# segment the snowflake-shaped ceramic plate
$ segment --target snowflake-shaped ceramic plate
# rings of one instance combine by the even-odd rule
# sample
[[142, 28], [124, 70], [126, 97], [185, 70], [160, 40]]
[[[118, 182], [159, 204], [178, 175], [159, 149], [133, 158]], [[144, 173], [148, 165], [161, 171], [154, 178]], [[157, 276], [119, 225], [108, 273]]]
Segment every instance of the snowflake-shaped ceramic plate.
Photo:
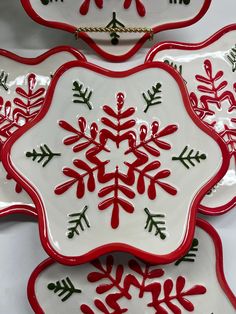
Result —
[[[17, 130], [23, 125], [33, 119], [39, 111], [43, 103], [46, 91], [50, 82], [51, 77], [54, 73], [63, 63], [74, 60], [85, 60], [82, 54], [73, 48], [67, 47], [57, 47], [35, 58], [24, 58], [16, 55], [4, 50], [0, 50], [0, 150], [5, 141]], [[32, 201], [26, 192], [22, 189], [20, 185], [15, 183], [7, 173], [1, 162], [0, 165], [0, 193], [1, 197], [0, 206], [0, 217], [14, 213], [23, 213], [35, 215], [35, 208]]]
[[[12, 176], [24, 187], [33, 199], [39, 214], [40, 235], [45, 249], [52, 257], [65, 264], [79, 264], [111, 251], [118, 250], [126, 251], [153, 262], [171, 262], [185, 252], [191, 244], [194, 232], [196, 211], [202, 196], [224, 176], [229, 160], [229, 155], [226, 147], [220, 137], [196, 118], [190, 104], [185, 84], [178, 73], [163, 63], [150, 63], [122, 72], [113, 72], [85, 62], [71, 62], [61, 67], [53, 79], [46, 97], [45, 105], [36, 119], [20, 130], [6, 143], [3, 158], [4, 165]], [[226, 161], [223, 166], [223, 155]]]
[[153, 265], [147, 264], [127, 254], [117, 253], [103, 257], [86, 264], [73, 267], [63, 266], [50, 259], [46, 260], [36, 268], [29, 281], [28, 288], [28, 297], [35, 314], [58, 314], [71, 313], [96, 314], [101, 313], [108, 314], [135, 313], [152, 314], [156, 313], [165, 314], [185, 314], [189, 313], [202, 314], [210, 313], [218, 314], [222, 313], [233, 314], [236, 309], [236, 300], [225, 279], [223, 267], [222, 244], [218, 235], [212, 226], [202, 220], [198, 220], [194, 240], [188, 254], [171, 265]]
[[230, 164], [224, 177], [214, 188], [210, 190], [204, 198], [199, 208], [202, 213], [214, 215], [222, 214], [233, 208], [236, 204], [236, 71], [236, 25], [231, 25], [221, 30], [205, 42], [198, 44], [172, 43], [163, 43], [153, 48], [148, 54], [147, 61], [151, 61], [155, 60], [164, 61], [175, 67], [181, 74], [185, 80], [190, 93], [191, 103], [196, 115], [209, 126], [212, 130], [220, 135], [227, 145], [231, 157]]
[[[79, 38], [83, 39], [89, 45], [98, 53], [111, 61], [123, 61], [133, 55], [153, 34], [164, 30], [188, 26], [196, 22], [205, 15], [210, 5], [211, 0], [157, 0], [86, 0], [21, 0], [22, 4], [27, 12], [35, 21], [44, 25], [65, 30], [74, 34]], [[139, 28], [140, 32], [134, 32], [135, 28]], [[80, 26], [84, 31], [77, 31]], [[97, 32], [103, 30], [105, 29], [109, 32]], [[98, 31], [96, 32], [91, 32], [91, 28]], [[124, 34], [123, 30], [131, 30]]]

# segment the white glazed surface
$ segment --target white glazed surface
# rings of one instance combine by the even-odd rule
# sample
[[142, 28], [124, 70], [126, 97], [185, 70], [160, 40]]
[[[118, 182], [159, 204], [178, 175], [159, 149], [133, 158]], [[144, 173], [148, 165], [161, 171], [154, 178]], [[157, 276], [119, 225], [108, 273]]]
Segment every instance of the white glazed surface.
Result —
[[[86, 277], [92, 272], [101, 272], [92, 265], [88, 263], [80, 266], [72, 267], [68, 267], [54, 263], [42, 271], [36, 279], [35, 288], [36, 298], [45, 314], [61, 314], [68, 313], [75, 314], [80, 312], [80, 305], [87, 304], [97, 313], [96, 308], [93, 303], [96, 298], [105, 303], [105, 299], [108, 294], [118, 292], [115, 288], [103, 294], [98, 294], [95, 289], [102, 284], [110, 284], [109, 280], [102, 280], [92, 283]], [[217, 314], [225, 313], [230, 314], [235, 313], [235, 310], [225, 294], [218, 281], [215, 267], [216, 259], [215, 247], [212, 239], [207, 232], [197, 226], [195, 237], [199, 242], [198, 250], [196, 254], [195, 262], [181, 262], [177, 267], [175, 264], [154, 266], [149, 269], [163, 269], [166, 274], [162, 277], [146, 281], [146, 285], [155, 282], [161, 283], [162, 289], [161, 295], [163, 298], [163, 282], [169, 278], [175, 283], [176, 279], [180, 276], [186, 277], [186, 285], [184, 290], [191, 288], [196, 285], [203, 285], [207, 290], [205, 294], [186, 297], [194, 306], [194, 314], [212, 313]], [[131, 287], [130, 292], [132, 296], [131, 301], [124, 298], [117, 302], [123, 307], [128, 308], [128, 313], [139, 313], [151, 314], [156, 311], [151, 307], [147, 307], [148, 303], [152, 302], [151, 293], [144, 293], [143, 298], [139, 298], [139, 288]], [[47, 288], [48, 284], [64, 279], [68, 276], [75, 287], [82, 290], [82, 294], [73, 294], [66, 302], [61, 302], [62, 297], [58, 297], [59, 292], [55, 294]], [[129, 268], [128, 262], [135, 257], [126, 254], [115, 253], [114, 256], [115, 265], [122, 264], [124, 267], [124, 275], [121, 281], [122, 288], [125, 274], [129, 273], [134, 274], [140, 282], [140, 276]], [[172, 302], [180, 308], [182, 314], [190, 313], [176, 301]], [[141, 266], [145, 269], [142, 262], [136, 260]], [[102, 257], [99, 261], [105, 261], [106, 257]], [[111, 273], [115, 277], [115, 267]], [[165, 309], [169, 309], [166, 305], [162, 304]]]
[[[34, 313], [28, 302], [26, 292], [27, 281], [31, 273], [36, 266], [47, 257], [41, 245], [38, 234], [38, 226], [36, 222], [22, 221], [22, 217], [16, 217], [12, 220], [13, 216], [2, 220], [0, 225], [1, 237], [0, 236], [1, 254], [0, 264], [1, 274], [0, 289], [2, 293], [2, 297], [0, 300], [0, 311], [3, 313], [32, 314]], [[47, 48], [66, 43], [72, 45], [74, 44], [74, 38], [68, 33], [44, 27], [36, 23], [28, 17], [22, 9], [19, 1], [11, 0], [6, 1], [0, 1], [1, 23], [1, 30], [0, 34], [1, 42], [1, 46], [7, 49], [14, 49], [18, 54], [30, 57], [42, 53], [42, 49], [46, 50]], [[225, 25], [235, 22], [235, 0], [224, 0], [223, 5], [221, 0], [214, 0], [208, 13], [201, 21], [190, 27], [173, 31], [163, 32], [155, 36], [154, 42], [148, 41], [143, 49], [133, 58], [128, 62], [120, 64], [107, 63], [103, 61], [89, 49], [87, 45], [83, 45], [86, 51], [86, 55], [92, 62], [108, 68], [120, 70], [132, 67], [143, 62], [145, 55], [154, 43], [161, 40], [173, 40], [194, 42], [198, 42], [204, 40]], [[236, 255], [236, 250], [232, 250], [232, 243], [236, 243], [236, 210], [232, 210], [228, 214], [218, 217], [204, 217], [214, 225], [221, 237], [224, 245], [224, 253], [225, 271], [227, 279], [234, 293], [236, 293], [236, 283], [235, 279], [236, 273], [235, 263]], [[79, 47], [81, 48], [82, 44], [80, 41]]]
[[[45, 117], [32, 128], [25, 133], [13, 144], [10, 157], [14, 168], [30, 182], [41, 198], [46, 214], [47, 232], [49, 241], [54, 250], [67, 257], [78, 256], [85, 254], [97, 247], [112, 243], [124, 243], [140, 249], [150, 253], [161, 255], [173, 252], [183, 243], [185, 235], [189, 228], [190, 205], [198, 192], [220, 169], [222, 162], [222, 155], [218, 144], [208, 135], [193, 123], [186, 111], [178, 85], [171, 75], [164, 70], [156, 68], [149, 68], [123, 78], [111, 78], [80, 67], [74, 67], [65, 72], [59, 79], [53, 95], [51, 106]], [[77, 159], [85, 160], [85, 151], [76, 154], [72, 153], [72, 147], [63, 144], [63, 140], [73, 135], [58, 126], [58, 122], [63, 119], [78, 129], [77, 120], [81, 116], [85, 117], [89, 124], [96, 120], [99, 131], [102, 127], [100, 118], [106, 115], [102, 109], [103, 104], [110, 105], [115, 111], [116, 105], [116, 95], [120, 91], [126, 95], [124, 109], [134, 106], [136, 110], [134, 117], [138, 125], [145, 124], [150, 128], [151, 121], [160, 121], [160, 129], [171, 124], [177, 124], [179, 129], [173, 134], [160, 138], [172, 145], [172, 149], [168, 151], [160, 150], [162, 154], [158, 158], [161, 164], [160, 170], [167, 169], [171, 171], [171, 175], [161, 181], [171, 184], [178, 191], [176, 196], [169, 195], [158, 186], [156, 199], [152, 201], [148, 198], [146, 193], [140, 196], [137, 192], [135, 184], [132, 190], [136, 192], [136, 197], [128, 202], [133, 203], [135, 210], [132, 215], [120, 209], [120, 223], [117, 229], [111, 229], [111, 207], [104, 211], [98, 211], [98, 204], [102, 199], [97, 196], [98, 192], [101, 188], [109, 185], [101, 185], [97, 182], [95, 192], [86, 193], [82, 199], [76, 198], [76, 185], [60, 196], [55, 195], [54, 191], [55, 187], [69, 180], [61, 171], [65, 166], [81, 172], [73, 166], [72, 160]], [[153, 213], [166, 215], [167, 236], [164, 241], [144, 229], [147, 217], [144, 211], [145, 206]], [[67, 234], [69, 214], [80, 212], [87, 204], [88, 208], [87, 215], [91, 226], [72, 239], [68, 239]], [[172, 160], [172, 156], [178, 156], [186, 145], [207, 155], [207, 159], [188, 170], [177, 161]], [[54, 158], [44, 169], [40, 163], [34, 163], [24, 155], [35, 147], [36, 151], [41, 144], [47, 144], [55, 153], [61, 153], [61, 157]], [[72, 83], [77, 80], [93, 91], [91, 102], [94, 109], [90, 111], [86, 105], [73, 103]], [[146, 104], [141, 94], [149, 89], [156, 83], [157, 77], [162, 84], [162, 104], [151, 107], [147, 113], [143, 112]], [[105, 171], [114, 171], [116, 164], [116, 156], [122, 151], [115, 149], [114, 142], [109, 140], [107, 146], [113, 150], [109, 153], [100, 153], [101, 160], [111, 160]], [[125, 160], [131, 162], [134, 157], [130, 153]], [[125, 174], [127, 170], [122, 162], [120, 168]], [[137, 133], [137, 125], [131, 129]], [[150, 161], [156, 160], [149, 156]], [[51, 132], [47, 133], [50, 125]], [[174, 103], [176, 110], [172, 110]], [[37, 133], [37, 143], [35, 140]]]
[[[30, 3], [35, 12], [42, 18], [47, 21], [60, 22], [76, 27], [105, 27], [112, 19], [112, 13], [116, 12], [118, 20], [123, 23], [126, 27], [145, 27], [150, 28], [169, 23], [180, 22], [192, 19], [198, 14], [204, 4], [204, 0], [191, 1], [189, 5], [179, 4], [173, 4], [169, 3], [169, 0], [159, 0], [157, 5], [157, 0], [144, 0], [142, 1], [146, 9], [146, 15], [141, 18], [137, 12], [135, 1], [133, 0], [129, 9], [123, 9], [124, 0], [119, 1], [115, 0], [104, 0], [103, 9], [98, 9], [94, 0], [91, 1], [88, 13], [85, 15], [80, 15], [80, 8], [84, 1], [71, 0], [62, 2], [59, 0], [57, 2], [53, 1], [47, 5], [43, 5], [39, 0], [30, 0]], [[89, 33], [89, 35], [95, 42], [98, 46], [106, 52], [116, 56], [122, 55], [128, 52], [138, 41], [144, 34], [120, 34], [120, 43], [117, 45], [111, 45], [109, 33]]]
[[[13, 109], [18, 107], [14, 103], [15, 97], [21, 98], [16, 92], [16, 88], [20, 87], [27, 92], [28, 90], [28, 78], [30, 74], [36, 74], [36, 83], [34, 92], [40, 88], [45, 88], [45, 93], [40, 97], [45, 97], [46, 91], [51, 80], [51, 77], [62, 64], [69, 61], [76, 60], [76, 57], [72, 54], [66, 51], [62, 51], [50, 56], [40, 63], [33, 65], [27, 65], [13, 60], [4, 56], [0, 56], [0, 72], [5, 71], [8, 75], [7, 84], [8, 90], [6, 91], [1, 85], [0, 90], [0, 95], [4, 100], [4, 104], [8, 101], [10, 101]], [[7, 174], [1, 162], [0, 165], [0, 193], [1, 197], [0, 206], [0, 211], [10, 206], [17, 208], [18, 205], [33, 205], [32, 201], [26, 192], [22, 190], [20, 193], [16, 193], [14, 180], [10, 180], [6, 179]], [[4, 114], [4, 105], [0, 112], [0, 114]], [[7, 139], [1, 136], [1, 138], [4, 142]]]
[[[198, 85], [204, 85], [195, 79], [196, 74], [206, 76], [204, 68], [204, 61], [208, 59], [211, 61], [214, 75], [221, 70], [224, 72], [223, 78], [218, 81], [217, 86], [224, 80], [228, 82], [228, 86], [219, 93], [220, 95], [225, 91], [230, 91], [236, 102], [236, 93], [233, 86], [236, 81], [235, 72], [232, 71], [232, 64], [229, 62], [228, 57], [230, 51], [235, 45], [235, 41], [236, 31], [230, 31], [215, 42], [204, 48], [188, 51], [189, 50], [170, 49], [161, 51], [156, 54], [154, 58], [155, 61], [159, 60], [168, 60], [178, 66], [182, 65], [182, 76], [187, 82], [187, 87], [190, 92], [194, 92], [199, 98], [203, 93], [199, 92], [197, 88]], [[232, 156], [229, 169], [224, 177], [217, 185], [211, 194], [205, 196], [201, 204], [214, 210], [215, 207], [224, 206], [234, 199], [236, 196], [236, 178], [235, 157]], [[216, 105], [212, 103], [209, 107], [216, 114], [204, 119], [208, 124], [215, 120], [217, 122], [215, 130], [220, 132], [224, 130], [224, 123], [231, 129], [235, 129], [236, 124], [231, 121], [232, 118], [236, 119], [236, 106], [230, 113], [228, 110], [230, 106], [228, 99], [221, 101], [222, 109], [217, 109]], [[234, 135], [231, 139], [235, 139]]]

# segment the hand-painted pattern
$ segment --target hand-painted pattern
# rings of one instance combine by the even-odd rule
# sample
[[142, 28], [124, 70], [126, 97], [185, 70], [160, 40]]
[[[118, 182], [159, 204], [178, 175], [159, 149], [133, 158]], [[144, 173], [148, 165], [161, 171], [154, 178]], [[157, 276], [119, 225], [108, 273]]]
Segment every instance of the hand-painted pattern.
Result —
[[199, 243], [198, 239], [194, 238], [193, 242], [192, 243], [191, 247], [188, 253], [180, 259], [179, 260], [175, 262], [176, 267], [177, 266], [183, 262], [194, 262], [197, 255]]
[[172, 160], [181, 162], [181, 163], [185, 168], [190, 169], [191, 166], [194, 167], [196, 166], [196, 163], [201, 163], [201, 161], [206, 160], [207, 156], [205, 155], [207, 154], [201, 153], [198, 151], [194, 152], [193, 148], [188, 151], [188, 146], [186, 146], [178, 157], [172, 157]]
[[154, 235], [157, 236], [158, 236], [158, 234], [163, 241], [166, 237], [165, 230], [166, 230], [164, 218], [165, 218], [165, 215], [161, 214], [153, 214], [147, 209], [149, 208], [145, 208], [144, 210], [147, 216], [147, 218], [145, 228], [148, 232], [152, 233], [154, 230]]
[[[9, 101], [5, 101], [1, 96], [0, 99], [0, 149], [6, 140], [18, 129], [26, 123], [30, 121], [36, 116], [40, 109], [44, 101], [45, 88], [37, 88], [36, 74], [32, 73], [28, 75], [27, 82], [27, 91], [20, 87], [17, 87], [15, 91], [17, 95], [13, 101], [14, 105]], [[23, 189], [16, 183], [16, 192], [20, 193]], [[11, 179], [11, 177], [7, 175], [6, 179]], [[5, 77], [4, 83], [6, 79], [6, 74]]]
[[90, 110], [92, 109], [92, 105], [90, 101], [91, 100], [92, 92], [92, 91], [87, 88], [84, 89], [84, 88], [83, 84], [76, 81], [73, 84], [73, 89], [71, 89], [75, 92], [73, 95], [74, 99], [73, 101], [74, 103], [83, 104], [87, 105], [87, 106]]
[[7, 90], [9, 89], [7, 85], [8, 75], [5, 71], [1, 71], [0, 76], [0, 87], [2, 87], [5, 91], [9, 91]]
[[46, 167], [49, 162], [55, 157], [58, 157], [62, 155], [60, 153], [56, 153], [52, 152], [50, 148], [45, 144], [39, 147], [39, 152], [37, 152], [34, 148], [32, 152], [26, 152], [26, 157], [30, 158], [34, 161], [37, 161], [38, 163], [42, 163], [42, 167]]
[[[178, 276], [176, 280], [175, 279], [165, 278], [165, 271], [161, 268], [157, 268], [148, 264], [145, 264], [135, 259], [130, 259], [128, 263], [129, 270], [127, 274], [124, 273], [124, 266], [121, 264], [116, 264], [113, 256], [109, 255], [106, 259], [105, 263], [103, 263], [97, 259], [91, 263], [96, 270], [90, 273], [87, 278], [90, 283], [95, 283], [102, 282], [96, 287], [96, 292], [99, 296], [103, 296], [104, 302], [100, 299], [95, 299], [92, 307], [86, 304], [82, 304], [80, 308], [83, 314], [94, 314], [99, 312], [106, 314], [119, 314], [128, 312], [128, 308], [121, 304], [123, 299], [132, 300], [134, 297], [132, 293], [134, 287], [140, 291], [138, 295], [140, 299], [149, 294], [150, 302], [146, 306], [153, 309], [153, 313], [168, 314], [168, 313], [181, 314], [183, 308], [189, 312], [194, 312], [194, 304], [189, 299], [193, 296], [201, 295], [207, 292], [206, 288], [202, 285], [196, 285], [187, 289], [185, 288], [186, 280], [184, 276]], [[94, 306], [97, 310], [92, 310]]]
[[142, 94], [147, 106], [146, 107], [144, 110], [145, 114], [148, 111], [151, 106], [158, 105], [162, 103], [161, 91], [161, 87], [162, 87], [161, 83], [157, 83], [153, 86], [152, 86], [151, 90], [148, 90], [147, 93], [144, 93]]
[[229, 52], [227, 56], [228, 59], [232, 66], [232, 71], [235, 72], [236, 70], [236, 44]]
[[179, 65], [167, 59], [166, 58], [163, 62], [169, 65], [177, 71], [178, 71], [181, 76], [183, 79], [185, 83], [186, 85], [187, 83], [187, 82], [183, 77], [183, 66], [184, 65], [180, 64]]
[[191, 0], [170, 0], [168, 1], [172, 4], [180, 4], [189, 5], [191, 2]]
[[79, 289], [76, 289], [73, 284], [69, 277], [66, 278], [61, 280], [62, 281], [58, 281], [55, 283], [49, 283], [48, 285], [48, 289], [52, 291], [56, 294], [58, 293], [58, 297], [62, 297], [61, 301], [64, 302], [68, 300], [74, 293], [79, 293], [83, 292]]
[[48, 5], [49, 3], [58, 2], [62, 2], [65, 0], [41, 0], [41, 3], [44, 5]]
[[[105, 186], [98, 191], [98, 197], [102, 199], [97, 208], [102, 211], [112, 207], [111, 227], [116, 228], [119, 226], [119, 211], [122, 209], [128, 213], [133, 213], [135, 209], [131, 201], [137, 195], [133, 188], [137, 187], [137, 193], [143, 195], [146, 191], [149, 199], [154, 200], [157, 196], [157, 187], [163, 190], [170, 195], [176, 195], [177, 189], [169, 184], [162, 181], [171, 175], [171, 171], [166, 169], [160, 170], [161, 164], [157, 159], [160, 156], [161, 150], [171, 150], [171, 145], [163, 140], [163, 137], [171, 135], [177, 131], [177, 125], [169, 125], [161, 129], [158, 121], [153, 121], [150, 131], [145, 123], [139, 127], [138, 135], [134, 130], [137, 122], [132, 117], [135, 112], [135, 107], [124, 108], [125, 96], [121, 92], [116, 95], [117, 101], [116, 110], [107, 105], [103, 105], [103, 111], [109, 117], [102, 117], [101, 122], [105, 127], [99, 131], [97, 123], [93, 122], [88, 131], [88, 123], [84, 117], [79, 117], [78, 122], [78, 130], [74, 128], [71, 124], [63, 120], [59, 122], [60, 127], [72, 135], [64, 140], [64, 145], [73, 145], [73, 153], [79, 153], [85, 151], [86, 162], [80, 159], [75, 159], [73, 163], [79, 172], [67, 167], [63, 169], [63, 174], [70, 179], [64, 183], [59, 185], [55, 188], [55, 194], [60, 195], [66, 192], [73, 186], [77, 186], [76, 196], [80, 199], [84, 197], [86, 187], [89, 192], [94, 192], [96, 188], [96, 181]], [[103, 160], [99, 157], [99, 153], [105, 152], [108, 157], [110, 150], [108, 146], [109, 141], [115, 143], [118, 150], [121, 143], [126, 142], [128, 146], [124, 154], [128, 156], [130, 153], [136, 159], [132, 162], [125, 161], [124, 164], [127, 168], [127, 172], [123, 173], [117, 164], [113, 172], [106, 172], [106, 166], [111, 160]], [[151, 157], [156, 159], [150, 162]]]
[[[106, 28], [122, 28], [126, 26], [118, 20], [116, 16], [116, 14], [117, 13], [113, 12], [112, 19], [106, 26]], [[114, 31], [110, 33], [111, 41], [111, 42], [113, 45], [117, 45], [119, 42], [120, 35], [115, 31]]]
[[[90, 224], [88, 219], [86, 215], [87, 209], [88, 211], [88, 206], [85, 206], [82, 211], [78, 213], [74, 213], [69, 215], [70, 219], [69, 222], [70, 226], [68, 229], [68, 233], [67, 235], [69, 239], [75, 238], [73, 237], [76, 235], [80, 236], [80, 232], [85, 230], [85, 227], [90, 228]], [[71, 226], [72, 225], [74, 226]]]
[[[215, 75], [213, 72], [212, 64], [210, 60], [205, 60], [204, 65], [205, 72], [205, 76], [200, 75], [196, 75], [196, 80], [201, 83], [198, 87], [198, 91], [203, 94], [198, 98], [196, 94], [192, 92], [190, 95], [192, 106], [195, 112], [199, 117], [202, 120], [214, 129], [225, 141], [228, 147], [229, 152], [232, 158], [236, 159], [236, 114], [228, 119], [225, 119], [223, 125], [221, 119], [217, 119], [216, 113], [221, 111], [223, 108], [227, 109], [228, 115], [236, 111], [236, 100], [235, 96], [233, 92], [229, 90], [228, 82], [224, 78], [224, 72], [220, 70]], [[234, 83], [233, 88], [236, 93], [236, 83]]]
[[[132, 3], [135, 2], [136, 8], [138, 13], [140, 17], [142, 17], [146, 15], [146, 10], [144, 5], [141, 0], [121, 0], [125, 2], [124, 3], [123, 6], [125, 10], [129, 9]], [[83, 15], [87, 15], [89, 11], [90, 3], [91, 1], [95, 1], [94, 2], [98, 9], [102, 9], [103, 8], [104, 0], [88, 0], [84, 0], [80, 8], [80, 14]]]

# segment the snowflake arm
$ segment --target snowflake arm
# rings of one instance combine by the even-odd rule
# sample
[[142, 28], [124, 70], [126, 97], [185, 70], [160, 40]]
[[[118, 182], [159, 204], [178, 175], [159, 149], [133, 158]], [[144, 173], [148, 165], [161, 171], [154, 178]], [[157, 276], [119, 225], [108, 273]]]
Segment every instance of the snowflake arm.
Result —
[[79, 127], [78, 130], [76, 129], [71, 125], [67, 122], [63, 120], [59, 121], [59, 126], [66, 131], [71, 133], [73, 134], [64, 140], [64, 144], [69, 146], [74, 144], [77, 143], [73, 148], [73, 152], [77, 153], [81, 151], [86, 149], [92, 145], [94, 147], [103, 148], [101, 149], [109, 153], [109, 148], [108, 150], [105, 146], [106, 142], [104, 138], [100, 136], [98, 139], [98, 128], [96, 123], [92, 123], [90, 127], [90, 134], [86, 134], [87, 123], [85, 119], [83, 117], [79, 117], [77, 122]]
[[[165, 305], [174, 313], [180, 313], [179, 305], [178, 305], [172, 301], [178, 302], [186, 311], [190, 312], [194, 312], [194, 305], [186, 298], [191, 296], [205, 294], [207, 290], [204, 286], [200, 285], [196, 285], [189, 289], [184, 291], [186, 281], [184, 277], [179, 276], [176, 281], [175, 285], [175, 289], [174, 288], [174, 283], [171, 279], [167, 279], [164, 283], [163, 288], [164, 296], [165, 297], [161, 298], [161, 285], [157, 286], [157, 289], [153, 290], [152, 293], [153, 301], [147, 305], [150, 307], [153, 307], [158, 313], [162, 314], [166, 314], [170, 313], [162, 306]], [[172, 294], [174, 290], [176, 289], [176, 294]]]
[[135, 163], [131, 164], [127, 162], [124, 163], [131, 169], [139, 174], [139, 176], [137, 182], [137, 189], [140, 194], [144, 194], [145, 190], [145, 183], [144, 178], [148, 179], [149, 183], [148, 190], [148, 195], [151, 200], [154, 200], [156, 197], [156, 189], [155, 184], [159, 185], [163, 190], [169, 194], [174, 195], [178, 194], [177, 193], [177, 189], [173, 187], [167, 183], [161, 181], [161, 180], [170, 176], [170, 174], [171, 174], [169, 170], [162, 170], [158, 172], [154, 175], [153, 176], [148, 173], [149, 172], [155, 170], [157, 170], [160, 166], [161, 165], [159, 161], [155, 161], [147, 165], [142, 169], [139, 168], [134, 165]]

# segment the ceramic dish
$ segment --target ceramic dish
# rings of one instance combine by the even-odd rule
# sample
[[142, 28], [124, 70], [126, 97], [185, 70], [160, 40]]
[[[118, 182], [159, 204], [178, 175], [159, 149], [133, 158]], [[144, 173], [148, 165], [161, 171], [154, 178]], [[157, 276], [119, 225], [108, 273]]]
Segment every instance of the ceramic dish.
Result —
[[236, 68], [236, 24], [228, 26], [221, 30], [203, 43], [196, 44], [176, 43], [163, 43], [153, 48], [148, 54], [147, 61], [159, 60], [167, 62], [176, 68], [182, 75], [186, 82], [190, 95], [192, 106], [197, 116], [216, 133], [220, 135], [227, 145], [231, 157], [230, 164], [224, 177], [214, 188], [210, 190], [204, 198], [199, 208], [202, 213], [213, 215], [222, 214], [233, 208], [236, 204], [236, 78], [235, 74]]
[[201, 314], [211, 313], [218, 314], [222, 313], [233, 314], [236, 309], [236, 300], [225, 279], [223, 267], [222, 244], [218, 235], [212, 226], [202, 220], [198, 220], [193, 243], [189, 253], [173, 264], [156, 266], [145, 263], [128, 254], [116, 253], [105, 256], [86, 264], [72, 267], [63, 266], [49, 259], [38, 266], [31, 276], [28, 285], [28, 297], [35, 314], [62, 314], [66, 313], [75, 314], [79, 313], [90, 314], [102, 313], [107, 314], [135, 313], [150, 314], [154, 313], [167, 314], [184, 314], [188, 313]]
[[53, 78], [45, 100], [45, 105], [38, 116], [11, 137], [4, 147], [3, 160], [4, 165], [9, 172], [27, 191], [32, 198], [39, 214], [39, 226], [42, 243], [49, 255], [62, 263], [69, 264], [79, 264], [111, 251], [118, 250], [127, 251], [149, 261], [166, 263], [174, 260], [186, 251], [191, 244], [194, 232], [196, 211], [202, 196], [221, 179], [228, 167], [229, 157], [227, 149], [220, 137], [202, 123], [195, 115], [191, 107], [185, 84], [178, 73], [163, 63], [150, 63], [122, 72], [113, 72], [85, 62], [70, 62], [59, 69]]
[[[22, 4], [26, 11], [35, 21], [44, 25], [65, 30], [74, 34], [79, 38], [83, 39], [89, 45], [98, 53], [111, 61], [123, 61], [132, 56], [144, 43], [148, 39], [154, 34], [164, 30], [188, 26], [196, 22], [205, 15], [210, 5], [211, 0], [157, 0], [78, 0], [21, 0]], [[124, 31], [130, 31], [125, 34]], [[77, 28], [81, 28], [80, 32]]]
[[[32, 120], [38, 113], [43, 103], [46, 91], [50, 82], [52, 76], [55, 72], [63, 63], [74, 60], [85, 60], [82, 54], [73, 48], [65, 47], [57, 47], [35, 58], [24, 58], [4, 50], [0, 50], [0, 150], [5, 141], [17, 130], [22, 126]], [[18, 213], [35, 214], [35, 209], [31, 199], [25, 191], [9, 176], [0, 162], [0, 193], [1, 197], [0, 208], [0, 217], [14, 213]]]

